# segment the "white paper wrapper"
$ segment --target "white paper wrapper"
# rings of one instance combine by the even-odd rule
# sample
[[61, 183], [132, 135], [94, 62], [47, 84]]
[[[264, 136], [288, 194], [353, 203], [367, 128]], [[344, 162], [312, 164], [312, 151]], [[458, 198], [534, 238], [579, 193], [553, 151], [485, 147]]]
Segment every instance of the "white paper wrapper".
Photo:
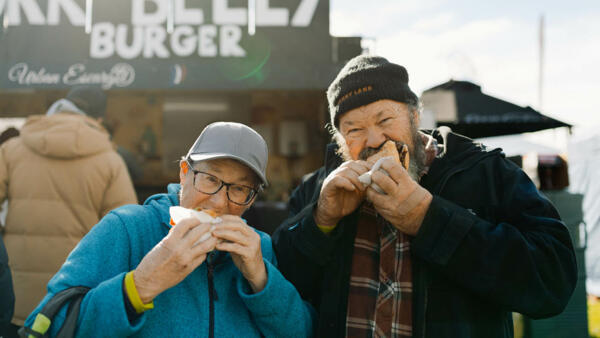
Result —
[[376, 184], [372, 182], [371, 175], [376, 171], [381, 169], [384, 173], [389, 174], [384, 170], [381, 167], [383, 160], [393, 157], [383, 157], [376, 161], [371, 170], [363, 174], [358, 177], [358, 180], [366, 186], [370, 186], [379, 193], [384, 194], [386, 193]]
[[178, 206], [170, 207], [169, 211], [171, 218], [176, 225], [182, 220], [186, 218], [197, 218], [200, 222], [205, 223], [209, 223], [213, 224], [208, 232], [203, 235], [195, 244], [195, 245], [207, 240], [212, 235], [212, 231], [216, 228], [216, 224], [221, 223], [222, 219], [219, 217], [213, 217], [209, 214], [205, 212], [189, 209], [182, 207]]

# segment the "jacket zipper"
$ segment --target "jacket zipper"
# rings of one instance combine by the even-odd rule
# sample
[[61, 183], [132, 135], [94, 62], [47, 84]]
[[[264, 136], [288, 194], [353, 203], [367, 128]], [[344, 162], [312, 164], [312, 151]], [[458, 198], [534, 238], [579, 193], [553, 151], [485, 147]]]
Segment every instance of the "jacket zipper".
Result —
[[209, 338], [214, 338], [215, 318], [214, 301], [218, 300], [216, 291], [214, 287], [213, 275], [214, 273], [214, 263], [212, 259], [211, 259], [213, 255], [211, 251], [207, 257], [207, 275], [208, 283], [209, 305]]

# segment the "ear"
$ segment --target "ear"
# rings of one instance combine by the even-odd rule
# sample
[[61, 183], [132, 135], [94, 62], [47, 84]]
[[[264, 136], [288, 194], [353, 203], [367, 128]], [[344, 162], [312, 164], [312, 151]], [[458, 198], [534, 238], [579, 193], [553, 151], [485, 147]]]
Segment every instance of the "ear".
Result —
[[183, 160], [182, 160], [179, 162], [180, 166], [180, 174], [179, 172], [180, 180], [180, 184], [184, 184], [183, 183], [187, 174], [189, 170], [189, 167], [187, 161]]
[[418, 111], [416, 110], [414, 110], [410, 113], [413, 114], [413, 119], [415, 123], [417, 129], [419, 129], [420, 125], [420, 115]]

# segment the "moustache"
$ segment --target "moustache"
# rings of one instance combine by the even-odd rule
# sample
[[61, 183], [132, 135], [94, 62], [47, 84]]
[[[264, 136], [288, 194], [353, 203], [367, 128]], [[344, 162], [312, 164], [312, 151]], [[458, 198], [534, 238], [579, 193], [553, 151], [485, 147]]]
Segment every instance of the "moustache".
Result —
[[[379, 152], [383, 146], [388, 140], [385, 140], [380, 146], [376, 148], [368, 147], [360, 151], [359, 155], [358, 156], [360, 160], [364, 160], [365, 161], [371, 156]], [[401, 153], [402, 149], [402, 148], [405, 144], [405, 143], [398, 141], [391, 140], [395, 145], [399, 153]]]

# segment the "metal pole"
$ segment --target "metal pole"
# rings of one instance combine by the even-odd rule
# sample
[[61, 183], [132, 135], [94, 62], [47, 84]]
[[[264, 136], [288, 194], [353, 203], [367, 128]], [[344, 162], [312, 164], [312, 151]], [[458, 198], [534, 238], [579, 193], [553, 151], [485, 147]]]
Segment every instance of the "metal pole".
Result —
[[255, 0], [248, 0], [248, 34], [252, 36], [255, 34], [256, 30], [256, 9]]
[[539, 68], [538, 91], [538, 108], [540, 112], [543, 110], [543, 84], [544, 76], [543, 78], [544, 66], [544, 16], [543, 13], [540, 17], [539, 26]]
[[7, 29], [8, 25], [8, 16], [6, 15], [7, 9], [8, 11], [7, 1], [5, 0], [0, 0], [0, 14], [2, 14], [2, 27], [4, 32]]
[[168, 8], [167, 27], [167, 33], [172, 34], [174, 30], [174, 0], [170, 0], [168, 3]]
[[85, 32], [86, 34], [90, 34], [92, 30], [92, 26], [93, 6], [93, 0], [86, 0], [85, 5], [86, 10], [85, 11]]

